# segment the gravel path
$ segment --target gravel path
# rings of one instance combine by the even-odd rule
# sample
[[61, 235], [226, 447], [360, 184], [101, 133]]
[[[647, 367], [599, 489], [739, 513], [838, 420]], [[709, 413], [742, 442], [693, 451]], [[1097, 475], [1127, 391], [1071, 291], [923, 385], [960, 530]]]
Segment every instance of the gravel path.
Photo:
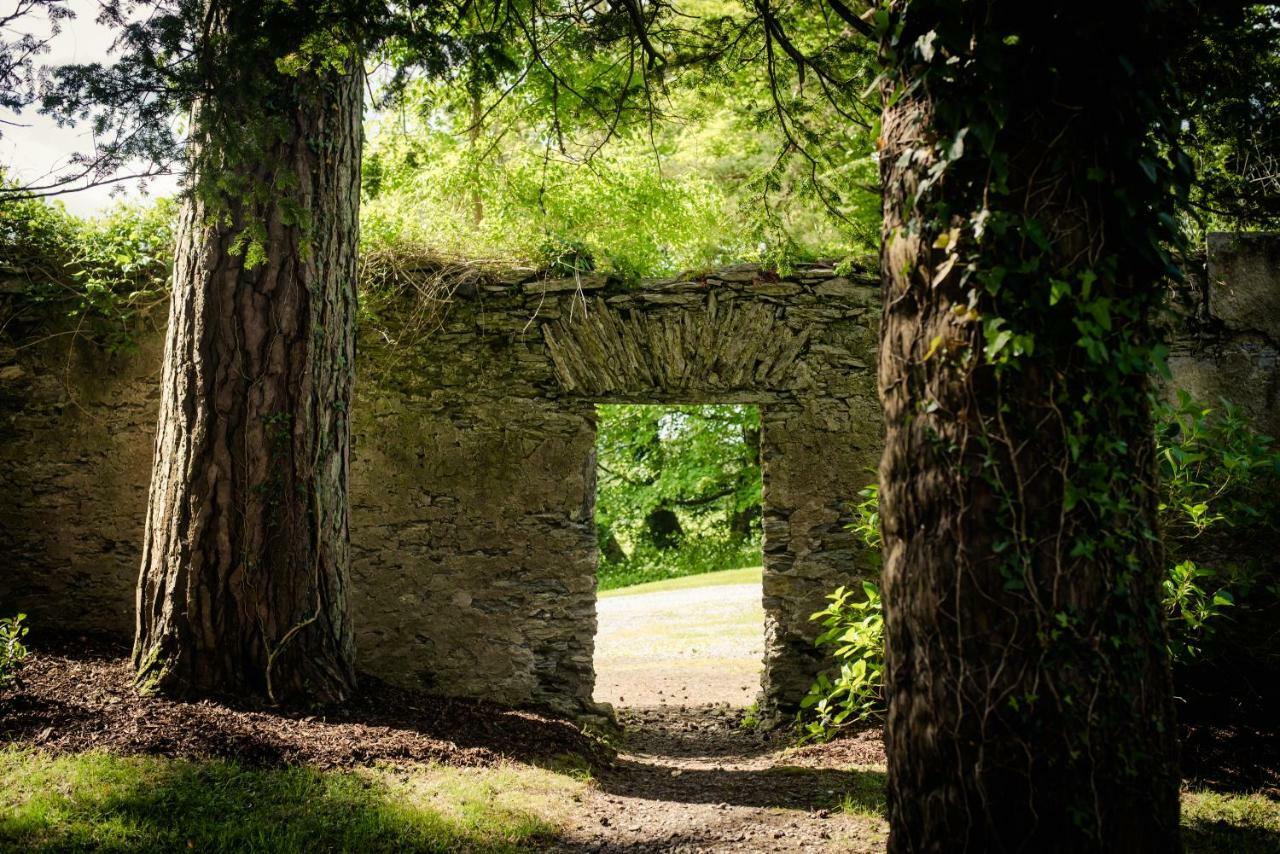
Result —
[[595, 662], [597, 678], [595, 699], [619, 707], [644, 707], [677, 704], [747, 706], [754, 702], [759, 689], [763, 650], [763, 613], [760, 584], [723, 585], [616, 596], [599, 599]]

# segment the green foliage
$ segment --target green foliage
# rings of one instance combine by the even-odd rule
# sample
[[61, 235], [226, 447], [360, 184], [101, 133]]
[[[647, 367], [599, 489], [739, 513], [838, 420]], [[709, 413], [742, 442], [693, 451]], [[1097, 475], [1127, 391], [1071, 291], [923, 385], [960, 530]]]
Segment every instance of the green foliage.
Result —
[[[1170, 568], [1164, 582], [1164, 603], [1169, 624], [1170, 649], [1175, 665], [1186, 665], [1204, 657], [1223, 657], [1228, 653], [1214, 645], [1214, 636], [1256, 612], [1271, 606], [1280, 596], [1280, 581], [1273, 566], [1260, 565], [1256, 548], [1252, 559], [1221, 559], [1222, 554], [1249, 552], [1248, 543], [1276, 542], [1280, 510], [1280, 456], [1271, 438], [1254, 431], [1237, 407], [1226, 401], [1216, 410], [1179, 391], [1175, 403], [1163, 403], [1158, 410], [1157, 446], [1161, 478], [1160, 517]], [[1205, 566], [1205, 554], [1214, 562]]]
[[760, 564], [759, 512], [761, 497], [761, 473], [759, 463], [759, 416], [755, 407], [730, 405], [664, 407], [632, 405], [598, 406], [599, 422], [597, 444], [598, 485], [596, 514], [601, 556], [599, 581], [602, 589], [710, 571]]
[[[1274, 577], [1274, 569], [1230, 561], [1204, 567], [1189, 557], [1205, 539], [1219, 532], [1235, 538], [1275, 527], [1280, 517], [1280, 457], [1270, 438], [1253, 430], [1236, 407], [1225, 400], [1218, 411], [1179, 391], [1176, 403], [1158, 406], [1157, 448], [1161, 467], [1160, 512], [1168, 565], [1162, 584], [1162, 602], [1167, 621], [1170, 656], [1176, 666], [1186, 666], [1207, 657], [1226, 655], [1214, 643], [1231, 634], [1233, 610], [1268, 607], [1280, 593], [1280, 578]], [[804, 741], [832, 738], [842, 727], [883, 714], [883, 628], [879, 590], [872, 582], [864, 582], [861, 598], [843, 586], [828, 596], [829, 606], [811, 617], [825, 627], [815, 643], [833, 655], [836, 673], [819, 675], [803, 701], [799, 721]], [[878, 552], [881, 546], [877, 484], [863, 490], [850, 527], [868, 548]]]
[[1254, 431], [1236, 405], [1224, 400], [1219, 411], [1193, 399], [1180, 390], [1175, 404], [1163, 403], [1158, 411], [1157, 445], [1162, 479], [1161, 521], [1171, 552], [1219, 527], [1245, 528], [1275, 518], [1269, 514], [1280, 507], [1280, 497], [1274, 487], [1280, 471], [1280, 456], [1271, 438]]
[[[824, 76], [818, 88], [804, 86], [805, 71], [788, 62], [763, 64], [762, 12], [717, 0], [684, 4], [677, 15], [659, 5], [647, 27], [657, 49], [673, 56], [693, 51], [697, 59], [640, 75], [632, 23], [610, 22], [604, 9], [593, 10], [590, 21], [571, 26], [572, 12], [530, 18], [544, 42], [535, 55], [524, 40], [503, 39], [496, 27], [469, 17], [460, 30], [487, 46], [469, 57], [457, 73], [394, 87], [395, 107], [373, 126], [364, 166], [366, 246], [416, 245], [446, 256], [540, 261], [544, 245], [580, 244], [599, 268], [632, 278], [748, 260], [781, 265], [812, 256], [873, 256], [879, 240], [879, 198], [873, 114], [857, 95], [871, 82], [872, 46], [849, 38], [817, 8], [773, 11]], [[824, 93], [840, 93], [843, 113], [825, 109]]]
[[859, 492], [860, 501], [853, 507], [854, 515], [851, 529], [867, 548], [878, 554], [883, 542], [880, 526], [879, 499], [879, 485], [873, 482]]
[[734, 241], [737, 232], [722, 228], [728, 216], [725, 198], [711, 183], [695, 175], [664, 176], [641, 149], [620, 147], [586, 165], [521, 146], [507, 150], [499, 161], [478, 169], [464, 142], [445, 132], [425, 127], [409, 137], [376, 133], [365, 161], [368, 189], [362, 212], [362, 236], [366, 249], [406, 246], [428, 247], [444, 256], [531, 262], [563, 276], [598, 269], [631, 278], [713, 264], [743, 250], [736, 242], [720, 245], [721, 234]]
[[0, 236], [9, 248], [5, 264], [25, 285], [21, 294], [20, 319], [37, 322], [51, 315], [67, 317], [76, 335], [92, 339], [111, 352], [133, 348], [137, 320], [149, 309], [166, 300], [172, 260], [176, 203], [164, 199], [150, 205], [118, 205], [101, 216], [84, 219], [69, 215], [61, 206], [37, 199], [17, 198], [0, 205]]
[[1170, 655], [1175, 664], [1193, 659], [1200, 654], [1202, 645], [1218, 627], [1219, 620], [1234, 603], [1233, 595], [1224, 588], [1212, 589], [1220, 579], [1217, 572], [1197, 566], [1194, 561], [1187, 560], [1171, 565], [1163, 581], [1163, 600], [1168, 618]]
[[1195, 161], [1196, 181], [1192, 188], [1188, 230], [1198, 242], [1205, 231], [1268, 230], [1280, 227], [1280, 52], [1275, 49], [1280, 26], [1280, 5], [1269, 3], [1218, 3], [1201, 6], [1196, 38], [1186, 40], [1175, 68], [1178, 84], [1187, 97], [1180, 125], [1183, 145]]
[[22, 641], [29, 629], [23, 624], [26, 615], [20, 613], [13, 617], [0, 619], [0, 689], [4, 689], [16, 681], [18, 671], [28, 652]]
[[863, 581], [861, 595], [843, 586], [827, 596], [830, 604], [823, 610], [812, 615], [811, 619], [820, 621], [825, 630], [814, 640], [817, 646], [828, 650], [838, 667], [834, 678], [825, 673], [819, 675], [801, 702], [800, 716], [802, 740], [827, 740], [843, 727], [879, 718], [884, 708], [883, 607], [878, 588], [873, 582]]

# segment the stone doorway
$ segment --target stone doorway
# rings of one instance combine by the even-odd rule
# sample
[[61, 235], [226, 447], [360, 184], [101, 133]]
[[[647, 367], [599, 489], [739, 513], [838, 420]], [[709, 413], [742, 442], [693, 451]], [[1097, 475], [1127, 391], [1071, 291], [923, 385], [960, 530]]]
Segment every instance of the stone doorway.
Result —
[[763, 651], [760, 421], [759, 408], [747, 405], [687, 405], [681, 406], [597, 405], [597, 467], [595, 513], [598, 549], [597, 631], [594, 652], [595, 700], [615, 707], [714, 706], [744, 708], [756, 703], [760, 691]]
[[811, 644], [816, 630], [809, 618], [828, 592], [868, 571], [860, 546], [848, 529], [852, 501], [873, 477], [882, 438], [874, 378], [878, 283], [841, 276], [829, 266], [813, 265], [781, 277], [754, 267], [738, 267], [689, 278], [629, 283], [597, 277], [517, 283], [483, 282], [456, 294], [438, 329], [396, 367], [396, 395], [357, 401], [366, 419], [357, 434], [353, 521], [356, 576], [353, 580], [360, 650], [378, 675], [451, 693], [578, 711], [593, 705], [597, 548], [594, 522], [597, 404], [751, 404], [761, 411], [764, 647], [760, 702], [765, 715], [796, 705], [823, 663]]

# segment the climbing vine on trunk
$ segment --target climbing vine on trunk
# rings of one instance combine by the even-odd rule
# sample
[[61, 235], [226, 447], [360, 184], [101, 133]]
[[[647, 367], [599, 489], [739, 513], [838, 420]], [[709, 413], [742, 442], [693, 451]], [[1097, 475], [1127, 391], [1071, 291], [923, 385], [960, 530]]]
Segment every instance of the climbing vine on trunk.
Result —
[[881, 165], [884, 211], [881, 265], [884, 283], [880, 380], [887, 444], [881, 467], [891, 850], [1169, 851], [1178, 845], [1178, 780], [1171, 687], [1160, 604], [1162, 556], [1158, 531], [1149, 378], [1163, 363], [1149, 320], [1172, 268], [1166, 248], [1177, 239], [1172, 212], [1190, 181], [1186, 158], [1157, 143], [1169, 130], [1166, 48], [1181, 18], [1180, 4], [1158, 0], [1103, 8], [1087, 3], [1029, 4], [1015, 0], [894, 2], [877, 13], [884, 67]]

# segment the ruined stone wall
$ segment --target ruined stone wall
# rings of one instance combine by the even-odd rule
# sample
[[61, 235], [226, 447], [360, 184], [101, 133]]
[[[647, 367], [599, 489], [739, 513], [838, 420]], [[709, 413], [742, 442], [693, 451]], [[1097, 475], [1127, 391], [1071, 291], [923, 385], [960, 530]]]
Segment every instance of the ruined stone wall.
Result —
[[[588, 704], [595, 680], [591, 664], [595, 630], [594, 405], [602, 403], [749, 403], [761, 407], [764, 496], [765, 708], [795, 704], [820, 664], [813, 650], [814, 624], [808, 619], [834, 586], [854, 580], [868, 565], [848, 530], [851, 500], [873, 475], [881, 437], [874, 381], [877, 310], [876, 283], [841, 276], [815, 265], [784, 279], [748, 266], [722, 270], [705, 277], [646, 282], [635, 288], [599, 276], [515, 283], [476, 281], [458, 289], [431, 331], [399, 349], [393, 367], [362, 373], [353, 476], [392, 468], [374, 457], [401, 456], [395, 494], [362, 487], [352, 506], [361, 654], [396, 673], [406, 668], [431, 687], [464, 693], [495, 692], [555, 705]], [[425, 525], [420, 511], [405, 513], [401, 490], [423, 506], [448, 508]], [[386, 583], [387, 566], [395, 566], [406, 582]], [[366, 538], [365, 531], [382, 526], [388, 535]], [[457, 607], [439, 617], [442, 601]], [[387, 388], [399, 395], [388, 410]]]
[[[865, 571], [858, 544], [847, 531], [851, 500], [873, 475], [881, 432], [874, 387], [876, 286], [815, 265], [784, 279], [746, 266], [697, 278], [646, 282], [634, 287], [600, 277], [524, 281], [481, 276], [458, 281], [451, 298], [425, 323], [367, 324], [362, 332], [353, 420], [352, 490], [353, 606], [361, 668], [396, 683], [577, 710], [591, 703], [595, 622], [595, 404], [744, 402], [761, 406], [764, 483], [765, 706], [796, 702], [816, 670], [810, 616], [826, 592]], [[130, 634], [156, 406], [159, 332], [152, 332], [135, 355], [105, 359], [91, 347], [46, 345], [8, 354], [1, 460], [0, 547], [9, 560], [0, 582], [0, 608], [28, 610], [36, 625]]]
[[[882, 439], [875, 383], [878, 289], [875, 282], [812, 265], [784, 278], [746, 266], [632, 287], [600, 277], [549, 280], [477, 275], [455, 279], [451, 297], [434, 312], [390, 311], [362, 326], [353, 425], [352, 489], [353, 599], [360, 667], [395, 683], [578, 711], [591, 701], [595, 626], [595, 405], [601, 403], [746, 403], [760, 406], [762, 423], [765, 661], [761, 699], [766, 710], [791, 705], [802, 695], [818, 666], [810, 617], [830, 590], [867, 572], [867, 557], [846, 527], [858, 492], [874, 475]], [[0, 352], [0, 610], [27, 610], [36, 626], [130, 634], [156, 408], [160, 332], [143, 333], [138, 354], [112, 357], [63, 337]], [[1277, 361], [1280, 238], [1214, 236], [1203, 283], [1187, 291], [1170, 361], [1177, 382], [1201, 398], [1230, 397], [1273, 434], [1280, 432]]]

